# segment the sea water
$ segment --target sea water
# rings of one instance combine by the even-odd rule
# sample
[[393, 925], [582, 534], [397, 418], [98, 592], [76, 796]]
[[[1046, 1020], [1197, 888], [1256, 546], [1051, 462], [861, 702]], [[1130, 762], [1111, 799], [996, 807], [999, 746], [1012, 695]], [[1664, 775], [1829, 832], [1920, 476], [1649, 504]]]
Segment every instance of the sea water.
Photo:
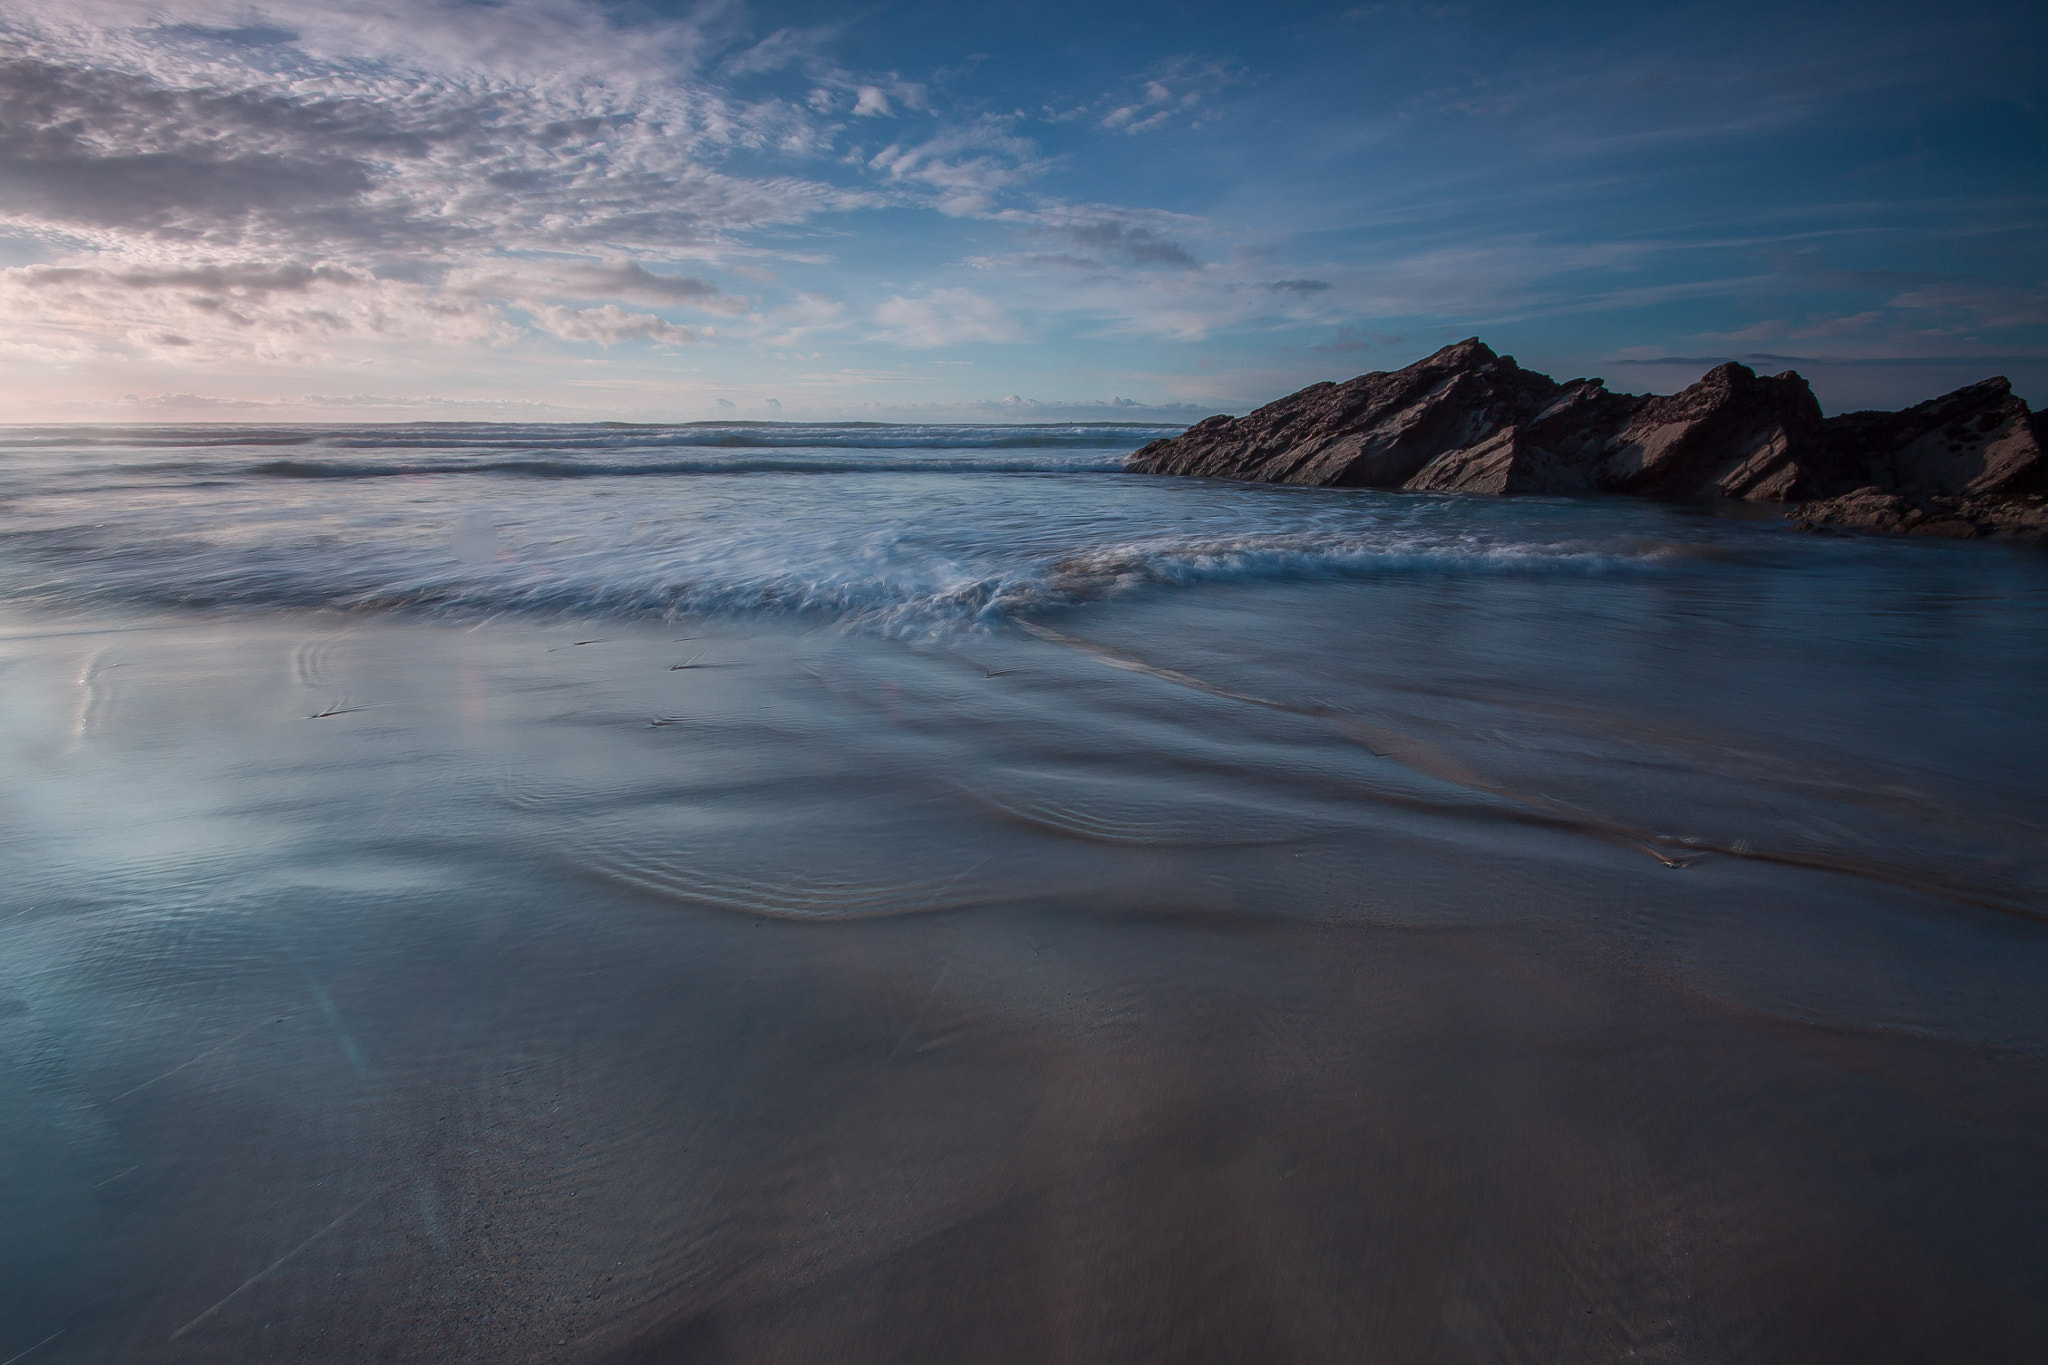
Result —
[[422, 426], [6, 428], [0, 448], [0, 1360], [1282, 1359], [2034, 1359], [2048, 1342], [2048, 783], [2048, 556], [2024, 546], [1814, 536], [1763, 512], [1618, 500], [1473, 499], [1126, 476], [1122, 456], [1167, 430], [1124, 426]]

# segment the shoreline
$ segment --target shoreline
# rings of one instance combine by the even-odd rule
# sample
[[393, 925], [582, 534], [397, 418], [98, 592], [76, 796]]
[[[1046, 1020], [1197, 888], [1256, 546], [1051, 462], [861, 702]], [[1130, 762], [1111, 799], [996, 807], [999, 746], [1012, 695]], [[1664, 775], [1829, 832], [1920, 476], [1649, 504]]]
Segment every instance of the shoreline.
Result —
[[[1031, 617], [1042, 628], [915, 640], [739, 617], [444, 620], [331, 613], [69, 613], [11, 614], [0, 634], [0, 806], [17, 813], [0, 918], [0, 1134], [17, 1154], [0, 1251], [0, 1343], [53, 1361], [425, 1358], [478, 1362], [1101, 1357], [1352, 1359], [1375, 1350], [1860, 1360], [1902, 1341], [2019, 1361], [2048, 1331], [2037, 1186], [2048, 1173], [2048, 1018], [2032, 985], [2048, 966], [2040, 925], [1953, 893], [1995, 884], [2026, 907], [2048, 898], [2035, 679], [2048, 661], [2035, 560], [1932, 546], [1901, 556], [1654, 515], [1616, 526], [1688, 525], [1640, 572], [1411, 569], [1354, 578], [1248, 577], [1131, 592]], [[1533, 508], [1535, 542], [1573, 538], [1581, 511]], [[1511, 511], [1476, 501], [1442, 508], [1456, 538]]]

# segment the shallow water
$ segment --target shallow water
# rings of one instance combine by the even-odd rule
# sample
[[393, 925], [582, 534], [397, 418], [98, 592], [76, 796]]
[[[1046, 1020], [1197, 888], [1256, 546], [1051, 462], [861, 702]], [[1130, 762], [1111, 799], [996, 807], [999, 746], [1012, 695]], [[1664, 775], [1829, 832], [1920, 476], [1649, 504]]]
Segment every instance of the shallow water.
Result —
[[1113, 471], [1143, 430], [424, 428], [9, 432], [0, 466], [0, 1205], [0, 1360], [1035, 1360], [2035, 1360], [2048, 1342], [2047, 720], [2048, 557], [2007, 546], [1857, 541], [1633, 502], [1474, 501], [1134, 478]]

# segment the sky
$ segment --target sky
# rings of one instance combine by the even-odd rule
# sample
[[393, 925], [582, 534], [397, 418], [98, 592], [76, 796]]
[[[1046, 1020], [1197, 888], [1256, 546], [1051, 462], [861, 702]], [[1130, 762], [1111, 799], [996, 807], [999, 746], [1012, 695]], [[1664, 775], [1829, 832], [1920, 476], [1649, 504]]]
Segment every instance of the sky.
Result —
[[1177, 421], [1246, 410], [1311, 382], [1397, 367], [1470, 334], [1559, 379], [1600, 374], [1615, 390], [1672, 392], [1723, 359], [1806, 374], [1827, 410], [1909, 404], [1996, 373], [2048, 407], [2048, 6], [2016, 4], [1115, 3], [968, 5], [419, 0], [0, 0], [0, 421], [826, 420]]

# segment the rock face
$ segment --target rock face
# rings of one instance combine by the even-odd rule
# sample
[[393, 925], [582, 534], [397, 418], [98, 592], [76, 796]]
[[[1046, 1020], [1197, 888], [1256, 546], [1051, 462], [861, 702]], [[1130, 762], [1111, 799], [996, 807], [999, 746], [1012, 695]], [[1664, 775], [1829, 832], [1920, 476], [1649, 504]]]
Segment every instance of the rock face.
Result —
[[2048, 541], [2048, 497], [2041, 494], [1973, 497], [1911, 496], [1886, 492], [1873, 486], [1832, 498], [1807, 502], [1787, 514], [1801, 526], [1815, 530], [1832, 528], [1899, 534], [1973, 538], [1995, 535]]
[[1131, 468], [1147, 471], [1317, 485], [1400, 487], [1440, 456], [1485, 442], [1506, 427], [1529, 420], [1558, 397], [1561, 388], [1546, 376], [1524, 371], [1474, 339], [1448, 348], [1399, 372], [1367, 374], [1342, 384], [1319, 383], [1238, 420], [1213, 416], [1177, 437], [1148, 446], [1132, 457]]
[[1793, 454], [1814, 444], [1823, 425], [1820, 408], [1803, 378], [1792, 372], [1765, 378], [1737, 363], [1718, 365], [1681, 394], [1648, 399], [1635, 410], [1627, 426], [1607, 442], [1595, 473], [1595, 485], [1603, 489], [1668, 497], [1719, 496], [1779, 502], [1794, 494], [1802, 472]]
[[1970, 497], [2048, 490], [2044, 477], [2040, 415], [2031, 414], [2026, 403], [2012, 394], [2006, 378], [1991, 378], [1900, 412], [1855, 412], [1828, 421], [1820, 445], [1809, 456], [1817, 479], [1826, 485], [1873, 486], [1915, 497]]
[[1763, 378], [1739, 363], [1720, 364], [1683, 392], [1666, 397], [1612, 394], [1595, 378], [1560, 383], [1516, 365], [1473, 337], [1399, 371], [1313, 385], [1241, 418], [1215, 416], [1129, 456], [1129, 471], [1302, 484], [1482, 494], [1615, 492], [1667, 498], [1726, 498], [1807, 504], [1793, 514], [1806, 525], [1964, 534], [2043, 535], [2042, 518], [2029, 511], [2048, 490], [2043, 423], [1998, 377], [1900, 412], [1858, 412], [1825, 420], [1805, 380], [1794, 371]]

